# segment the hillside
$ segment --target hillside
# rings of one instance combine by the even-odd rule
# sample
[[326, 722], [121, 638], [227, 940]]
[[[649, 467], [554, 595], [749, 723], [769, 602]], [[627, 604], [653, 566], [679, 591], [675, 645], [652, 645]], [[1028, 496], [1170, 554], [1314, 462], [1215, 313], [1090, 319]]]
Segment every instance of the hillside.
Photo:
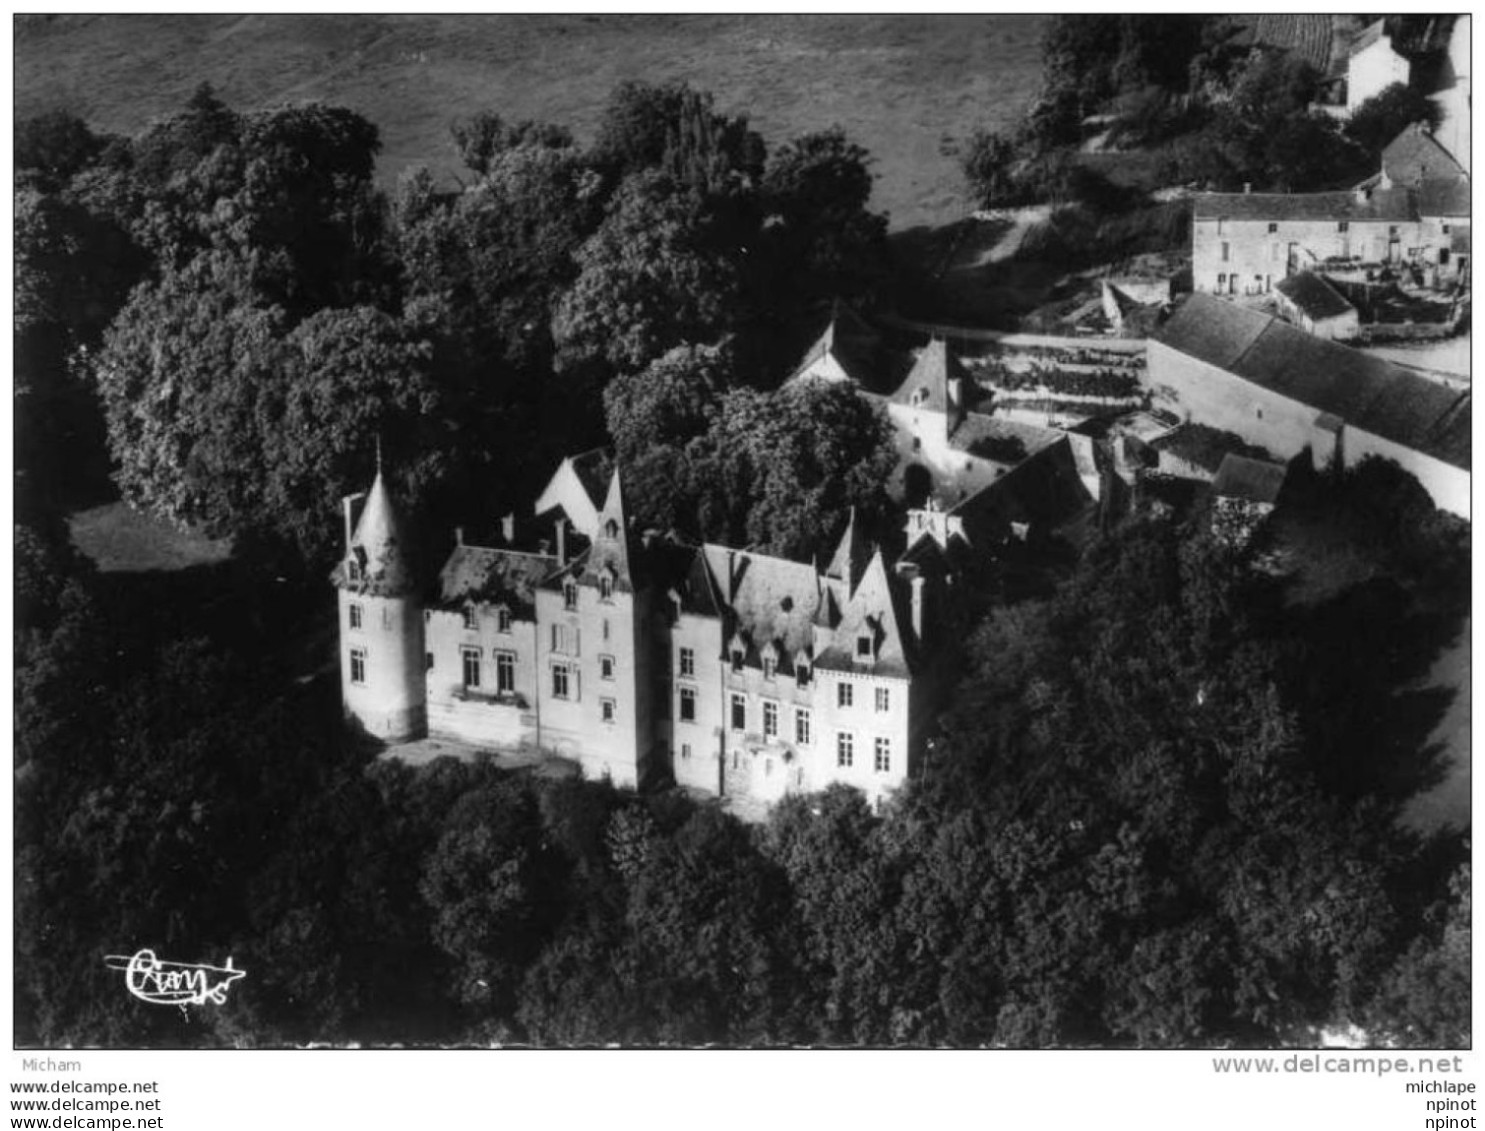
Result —
[[444, 176], [458, 171], [446, 133], [449, 120], [481, 109], [566, 123], [586, 140], [611, 89], [624, 79], [683, 80], [714, 92], [722, 109], [746, 112], [771, 144], [837, 123], [878, 158], [876, 207], [889, 210], [894, 229], [958, 219], [968, 208], [952, 146], [976, 125], [996, 127], [1017, 118], [1040, 83], [1040, 16], [432, 15], [253, 15], [80, 15], [15, 17], [15, 113], [22, 117], [53, 108], [69, 109], [104, 129], [129, 133], [181, 105], [198, 83], [209, 80], [228, 103], [241, 108], [320, 98], [355, 108], [380, 126], [385, 146], [378, 175], [388, 185], [409, 165], [426, 164]]

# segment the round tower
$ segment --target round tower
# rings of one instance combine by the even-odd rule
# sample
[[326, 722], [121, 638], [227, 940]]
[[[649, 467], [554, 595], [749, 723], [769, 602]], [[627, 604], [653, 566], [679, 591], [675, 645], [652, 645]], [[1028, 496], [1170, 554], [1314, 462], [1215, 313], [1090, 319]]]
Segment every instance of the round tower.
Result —
[[346, 555], [332, 576], [338, 591], [342, 699], [346, 717], [361, 726], [366, 733], [387, 743], [420, 737], [426, 733], [426, 696], [423, 610], [398, 519], [379, 467], [371, 491], [344, 498]]

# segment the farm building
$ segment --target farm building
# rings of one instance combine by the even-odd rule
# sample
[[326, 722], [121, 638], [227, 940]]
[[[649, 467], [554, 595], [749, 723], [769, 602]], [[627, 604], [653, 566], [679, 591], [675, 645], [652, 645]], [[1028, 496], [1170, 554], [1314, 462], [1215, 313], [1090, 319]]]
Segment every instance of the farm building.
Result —
[[1418, 479], [1441, 509], [1470, 518], [1470, 395], [1430, 381], [1392, 363], [1307, 334], [1275, 318], [1208, 295], [1193, 294], [1149, 345], [1148, 381], [1158, 405], [1215, 428], [1230, 431], [1286, 460], [1308, 452], [1317, 467], [1336, 461], [1349, 468], [1371, 454], [1393, 460]]
[[1288, 277], [1275, 286], [1280, 311], [1288, 321], [1315, 336], [1342, 341], [1353, 339], [1360, 333], [1358, 310], [1319, 274], [1306, 271]]

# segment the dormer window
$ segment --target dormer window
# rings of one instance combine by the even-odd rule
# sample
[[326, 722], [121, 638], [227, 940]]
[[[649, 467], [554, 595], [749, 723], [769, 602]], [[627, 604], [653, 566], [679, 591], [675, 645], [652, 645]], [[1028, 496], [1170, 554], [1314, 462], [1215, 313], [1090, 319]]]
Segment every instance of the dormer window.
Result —
[[563, 583], [563, 590], [564, 608], [569, 611], [577, 609], [578, 604], [578, 588], [576, 582], [570, 579]]
[[730, 662], [732, 672], [739, 673], [743, 670], [745, 658], [744, 650], [740, 647], [734, 645], [730, 652]]
[[478, 628], [478, 619], [476, 611], [472, 606], [466, 606], [462, 611], [462, 616], [463, 628], [467, 630], [474, 630]]
[[347, 558], [346, 569], [348, 581], [355, 582], [360, 582], [362, 573], [360, 563], [355, 557]]
[[605, 572], [599, 575], [599, 583], [600, 599], [604, 601], [611, 601], [613, 596], [614, 584], [613, 576], [609, 572]]
[[605, 537], [610, 540], [617, 540], [619, 536], [619, 525], [615, 519], [611, 518], [605, 523], [604, 530]]
[[860, 633], [856, 639], [856, 658], [859, 660], [868, 660], [872, 658], [873, 650], [872, 636], [868, 633]]
[[511, 613], [509, 609], [505, 607], [501, 607], [496, 610], [497, 631], [503, 634], [509, 634], [511, 631]]
[[762, 667], [764, 679], [772, 681], [775, 677], [776, 671], [776, 660], [771, 656], [765, 656], [762, 661]]
[[807, 663], [796, 664], [795, 675], [797, 686], [802, 688], [809, 685], [811, 678], [811, 668]]

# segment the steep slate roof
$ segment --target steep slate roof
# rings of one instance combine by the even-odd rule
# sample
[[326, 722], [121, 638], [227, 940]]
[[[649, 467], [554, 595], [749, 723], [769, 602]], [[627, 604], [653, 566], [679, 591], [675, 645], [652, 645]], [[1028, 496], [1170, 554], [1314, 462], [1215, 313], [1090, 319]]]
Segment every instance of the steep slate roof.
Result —
[[519, 619], [530, 619], [534, 614], [535, 592], [539, 585], [556, 567], [555, 556], [466, 545], [455, 548], [440, 573], [438, 605], [445, 608], [461, 608], [468, 602], [507, 606]]
[[810, 652], [813, 644], [813, 625], [821, 599], [821, 583], [812, 565], [707, 543], [701, 550], [715, 584], [715, 591], [730, 608], [735, 622], [732, 629], [749, 642], [749, 660], [755, 663], [762, 649], [771, 642], [790, 658], [801, 652]]
[[[973, 380], [942, 339], [933, 339], [921, 352], [907, 376], [892, 395], [888, 398], [891, 403], [936, 412], [964, 412], [964, 405], [950, 405], [949, 381], [956, 379], [961, 381], [961, 396], [968, 398], [976, 388]], [[921, 389], [927, 394], [924, 400], [915, 403], [912, 397]]]
[[851, 509], [846, 529], [824, 573], [826, 577], [842, 581], [848, 595], [853, 591], [868, 561], [866, 542], [857, 525], [854, 505]]
[[1155, 340], [1287, 397], [1343, 419], [1348, 424], [1467, 470], [1470, 465], [1470, 394], [1425, 379], [1387, 361], [1304, 333], [1281, 321], [1200, 292], [1191, 296]]
[[377, 596], [401, 596], [412, 592], [415, 582], [400, 523], [379, 467], [376, 476], [362, 508], [348, 550], [358, 559], [361, 569], [360, 581], [350, 581], [343, 561], [335, 574], [335, 582], [365, 594]]
[[1276, 289], [1293, 303], [1303, 314], [1317, 321], [1340, 316], [1355, 312], [1355, 307], [1320, 276], [1312, 272], [1302, 272], [1285, 278], [1276, 285]]
[[1275, 504], [1287, 474], [1286, 466], [1230, 454], [1224, 459], [1211, 486], [1215, 495], [1264, 504]]
[[1398, 183], [1392, 189], [1374, 188], [1368, 192], [1344, 191], [1308, 193], [1198, 193], [1193, 198], [1194, 218], [1198, 220], [1223, 219], [1242, 221], [1353, 221], [1398, 222], [1415, 220], [1417, 216], [1416, 202], [1408, 188]]
[[[880, 551], [876, 551], [867, 565], [857, 589], [844, 608], [832, 642], [815, 660], [815, 666], [824, 670], [852, 671], [906, 679], [912, 672], [908, 641], [900, 628], [904, 620]], [[855, 655], [856, 639], [863, 631], [871, 635], [875, 648], [875, 660], [862, 662]]]
[[821, 335], [809, 349], [791, 377], [790, 381], [805, 379], [805, 371], [827, 357], [832, 358], [848, 379], [862, 388], [875, 391], [892, 387], [892, 383], [904, 369], [903, 360], [896, 352], [885, 350], [878, 334], [848, 305], [837, 299], [834, 304], [831, 318]]
[[585, 489], [595, 508], [601, 510], [610, 484], [610, 476], [615, 473], [615, 464], [612, 453], [607, 448], [595, 448], [571, 458], [572, 469]]

